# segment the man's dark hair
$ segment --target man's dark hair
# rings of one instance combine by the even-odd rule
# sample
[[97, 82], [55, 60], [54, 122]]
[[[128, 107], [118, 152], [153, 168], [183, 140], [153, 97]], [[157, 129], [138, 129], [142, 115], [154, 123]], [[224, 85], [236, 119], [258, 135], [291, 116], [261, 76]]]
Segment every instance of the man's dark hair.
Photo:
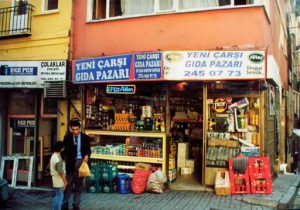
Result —
[[80, 120], [77, 118], [72, 118], [74, 119], [70, 120], [69, 125], [71, 127], [80, 127], [81, 125]]
[[64, 146], [62, 141], [57, 141], [54, 146], [53, 149], [54, 152], [60, 152]]

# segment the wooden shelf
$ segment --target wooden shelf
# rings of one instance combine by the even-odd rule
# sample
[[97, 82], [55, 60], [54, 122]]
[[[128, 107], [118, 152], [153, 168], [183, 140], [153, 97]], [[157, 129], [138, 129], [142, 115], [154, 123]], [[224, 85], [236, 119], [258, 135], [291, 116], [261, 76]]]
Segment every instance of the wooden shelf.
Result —
[[91, 154], [91, 158], [96, 159], [111, 160], [120, 161], [137, 162], [151, 163], [155, 163], [162, 164], [163, 162], [163, 158], [158, 158], [144, 157], [126, 156], [111, 155], [97, 154]]
[[[167, 153], [166, 144], [167, 146], [166, 137], [166, 133], [162, 132], [158, 132], [146, 131], [141, 132], [111, 131], [101, 130], [91, 129], [87, 129], [86, 128], [85, 133], [89, 135], [110, 136], [132, 137], [145, 137], [160, 138], [162, 141], [162, 158], [141, 157], [129, 156], [114, 155], [96, 154], [91, 154], [91, 158], [94, 159], [110, 160], [117, 161], [140, 162], [145, 163], [161, 164], [163, 173], [167, 173]], [[125, 143], [125, 139], [124, 137], [124, 141]]]
[[102, 135], [119, 136], [127, 136], [132, 137], [130, 136], [146, 137], [150, 137], [165, 138], [166, 134], [162, 132], [154, 132], [148, 131], [139, 132], [121, 131], [115, 131], [97, 130], [88, 129], [84, 132], [88, 135]]

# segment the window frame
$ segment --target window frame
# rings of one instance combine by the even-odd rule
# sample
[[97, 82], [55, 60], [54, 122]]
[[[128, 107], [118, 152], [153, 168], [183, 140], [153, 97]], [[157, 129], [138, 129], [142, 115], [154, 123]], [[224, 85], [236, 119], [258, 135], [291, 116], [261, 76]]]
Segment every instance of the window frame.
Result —
[[48, 4], [49, 0], [42, 0], [41, 10], [44, 14], [45, 13], [49, 12], [47, 13], [51, 12], [49, 13], [53, 12], [57, 12], [59, 9], [59, 0], [57, 0], [57, 8], [55, 9], [49, 9], [51, 10], [47, 9], [47, 2]]
[[[179, 6], [179, 0], [173, 0], [173, 7], [172, 9], [162, 10], [159, 9], [159, 4], [161, 0], [153, 0], [153, 11], [152, 13], [142, 14], [133, 15], [119, 16], [109, 17], [110, 5], [110, 0], [105, 0], [106, 2], [106, 11], [105, 18], [101, 19], [93, 19], [93, 6], [94, 8], [93, 1], [95, 0], [88, 0], [87, 3], [87, 14], [86, 18], [87, 18], [86, 22], [97, 22], [114, 20], [121, 19], [140, 17], [158, 15], [163, 14], [178, 13], [182, 13], [200, 11], [215, 10], [219, 9], [232, 8], [246, 7], [259, 6], [265, 5], [264, 4], [262, 0], [251, 0], [254, 1], [250, 4], [240, 5], [235, 5], [235, 0], [230, 0], [230, 5], [213, 7], [198, 8], [186, 9], [180, 9]], [[47, 0], [42, 0], [45, 1]]]

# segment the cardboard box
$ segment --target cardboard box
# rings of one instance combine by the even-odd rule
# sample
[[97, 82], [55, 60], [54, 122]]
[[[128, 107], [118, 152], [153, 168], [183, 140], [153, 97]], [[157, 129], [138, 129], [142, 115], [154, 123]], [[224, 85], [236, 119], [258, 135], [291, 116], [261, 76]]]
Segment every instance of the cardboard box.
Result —
[[183, 156], [188, 157], [189, 151], [189, 143], [178, 143], [178, 154], [179, 156]]
[[136, 163], [135, 165], [136, 169], [149, 171], [150, 170], [152, 169], [152, 165], [151, 164], [141, 163]]
[[230, 189], [229, 172], [227, 171], [219, 171], [218, 173], [217, 171], [215, 182], [215, 189], [216, 195], [230, 195], [231, 193]]
[[182, 167], [181, 170], [181, 174], [183, 175], [192, 174], [192, 169], [188, 167]]
[[187, 160], [186, 161], [186, 166], [189, 167], [193, 168], [195, 164], [195, 160], [191, 159]]
[[195, 160], [189, 159], [191, 160], [186, 160], [186, 167], [188, 167], [192, 169], [192, 172], [194, 172]]
[[186, 166], [186, 160], [179, 160], [178, 158], [177, 163], [178, 168], [179, 167], [183, 167]]
[[180, 160], [185, 160], [185, 162], [188, 158], [189, 157], [185, 154], [177, 154], [177, 159]]
[[187, 151], [189, 146], [189, 143], [185, 142], [186, 143], [178, 143], [178, 151]]

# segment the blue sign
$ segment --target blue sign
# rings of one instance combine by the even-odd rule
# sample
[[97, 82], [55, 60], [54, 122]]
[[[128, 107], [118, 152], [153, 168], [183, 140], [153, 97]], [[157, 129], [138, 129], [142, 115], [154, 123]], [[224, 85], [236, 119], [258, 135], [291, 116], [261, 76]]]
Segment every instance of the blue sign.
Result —
[[35, 120], [33, 119], [11, 119], [10, 124], [11, 127], [16, 128], [34, 128], [35, 126]]
[[135, 94], [136, 86], [134, 85], [107, 85], [106, 88], [106, 93], [111, 94]]
[[135, 54], [134, 57], [134, 78], [138, 80], [160, 79], [161, 79], [162, 71], [162, 53], [158, 52], [153, 52], [155, 53], [147, 53]]
[[8, 75], [21, 76], [36, 76], [37, 74], [37, 67], [10, 67], [9, 66]]
[[10, 67], [7, 65], [1, 65], [0, 68], [0, 76], [10, 76], [36, 76], [38, 71], [37, 67]]
[[113, 56], [108, 57], [104, 57], [86, 60], [81, 60], [75, 61], [74, 68], [74, 72], [73, 81], [76, 83], [91, 83], [109, 81], [126, 81], [130, 79], [130, 69], [132, 61], [132, 54], [127, 55]]

